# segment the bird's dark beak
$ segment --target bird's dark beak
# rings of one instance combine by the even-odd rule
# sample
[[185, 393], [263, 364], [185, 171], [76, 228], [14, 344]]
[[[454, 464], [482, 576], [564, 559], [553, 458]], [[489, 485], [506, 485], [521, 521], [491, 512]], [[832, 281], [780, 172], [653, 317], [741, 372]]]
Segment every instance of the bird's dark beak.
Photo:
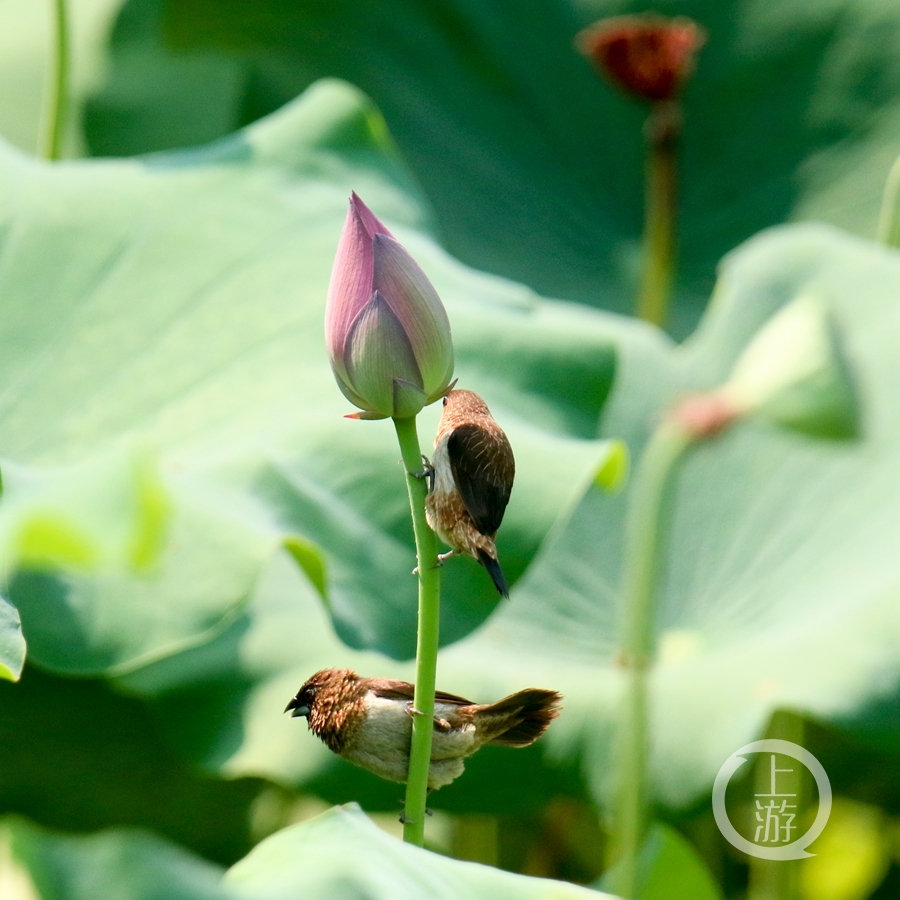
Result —
[[288, 704], [283, 712], [293, 711], [291, 713], [291, 717], [309, 717], [310, 711], [309, 706], [298, 697], [294, 697]]

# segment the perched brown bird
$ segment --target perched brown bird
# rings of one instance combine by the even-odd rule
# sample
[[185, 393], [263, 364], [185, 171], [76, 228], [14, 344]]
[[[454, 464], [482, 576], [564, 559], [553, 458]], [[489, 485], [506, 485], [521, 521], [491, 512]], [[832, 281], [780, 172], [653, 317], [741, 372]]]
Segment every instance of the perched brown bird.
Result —
[[[302, 716], [308, 718], [308, 726], [332, 751], [351, 762], [387, 780], [404, 783], [407, 777], [412, 724], [414, 685], [404, 681], [363, 677], [349, 669], [325, 669], [314, 674], [301, 688], [284, 710], [294, 717]], [[428, 787], [433, 790], [449, 784], [464, 771], [464, 759], [488, 743], [518, 748], [528, 746], [540, 737], [557, 715], [561, 696], [554, 691], [530, 688], [488, 705], [480, 705], [458, 696], [438, 691], [435, 704], [433, 741]]]
[[466, 390], [453, 390], [443, 399], [444, 409], [436, 437], [430, 471], [431, 489], [426, 499], [426, 514], [428, 523], [441, 539], [452, 548], [451, 553], [442, 555], [441, 560], [454, 552], [470, 554], [486, 568], [501, 595], [508, 598], [509, 588], [499, 563], [494, 539], [501, 523], [509, 500], [515, 473], [514, 455], [506, 435], [493, 418], [486, 404], [477, 394]]

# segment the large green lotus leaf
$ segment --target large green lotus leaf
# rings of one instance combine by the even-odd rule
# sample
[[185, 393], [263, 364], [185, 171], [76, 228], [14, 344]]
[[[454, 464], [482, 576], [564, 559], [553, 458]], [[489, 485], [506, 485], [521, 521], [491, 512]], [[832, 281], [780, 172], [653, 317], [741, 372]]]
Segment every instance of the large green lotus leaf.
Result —
[[[260, 569], [278, 544], [278, 534], [241, 515], [247, 500], [229, 494], [226, 484], [202, 489], [197, 479], [172, 477], [162, 497], [172, 497], [172, 508], [161, 518], [151, 496], [141, 515], [129, 517], [138, 527], [113, 557], [103, 558], [102, 530], [123, 520], [122, 510], [97, 509], [97, 529], [93, 533], [67, 530], [72, 519], [37, 508], [22, 521], [29, 539], [28, 554], [10, 584], [10, 596], [19, 609], [31, 647], [30, 660], [48, 670], [83, 675], [126, 670], [209, 639], [234, 617], [257, 581]], [[105, 472], [107, 479], [97, 486], [92, 502], [115, 484], [114, 473]], [[77, 495], [92, 482], [84, 478], [77, 483]], [[49, 494], [59, 511], [61, 493]], [[73, 472], [83, 477], [85, 466], [79, 466]], [[63, 565], [50, 565], [62, 556]], [[147, 554], [150, 541], [158, 545]]]
[[84, 674], [139, 663], [203, 638], [250, 590], [261, 562], [270, 554], [278, 536], [262, 534], [213, 510], [209, 496], [197, 496], [196, 485], [164, 484], [151, 457], [137, 448], [124, 449], [72, 466], [32, 469], [4, 462], [3, 511], [0, 520], [0, 556], [4, 573], [10, 573], [10, 596], [18, 606], [34, 650], [33, 661], [45, 667]]
[[[697, 850], [676, 829], [655, 821], [649, 829], [639, 860], [637, 876], [637, 896], [642, 900], [723, 900], [722, 892]], [[598, 881], [598, 887], [614, 885], [618, 868], [613, 864]]]
[[20, 883], [27, 885], [34, 890], [24, 895], [38, 897], [42, 900], [91, 900], [102, 897], [128, 898], [132, 900], [234, 900], [234, 893], [221, 886], [223, 869], [150, 832], [123, 828], [78, 837], [45, 831], [24, 820], [8, 818], [1, 834], [7, 838]]
[[[481, 390], [517, 447], [520, 474], [500, 539], [501, 558], [515, 581], [560, 513], [575, 501], [612, 448], [596, 438], [596, 420], [617, 370], [656, 359], [666, 342], [649, 328], [575, 306], [541, 300], [527, 288], [470, 270], [446, 256], [421, 229], [425, 215], [374, 108], [350, 86], [327, 81], [278, 114], [210, 148], [137, 160], [41, 164], [4, 147], [0, 152], [3, 249], [0, 284], [6, 310], [0, 325], [0, 412], [5, 456], [39, 480], [63, 466], [83, 466], [102, 477], [104, 457], [133, 442], [159, 455], [159, 480], [172, 513], [159, 558], [147, 572], [27, 573], [13, 584], [35, 661], [52, 669], [84, 674], [126, 669], [208, 638], [234, 616], [279, 540], [284, 540], [327, 601], [344, 641], [403, 657], [413, 653], [416, 597], [413, 544], [398, 448], [390, 423], [346, 421], [348, 406], [333, 382], [322, 339], [324, 297], [349, 193], [354, 188], [389, 222], [433, 279], [448, 307], [458, 350], [460, 383]], [[471, 560], [455, 560], [445, 577], [445, 638], [461, 637], [486, 617], [498, 599], [485, 573]], [[422, 417], [422, 447], [428, 449], [440, 406]], [[17, 508], [0, 506], [0, 533]]]
[[[637, 453], [662, 409], [680, 392], [721, 384], [744, 346], [773, 313], [800, 293], [813, 291], [828, 303], [859, 385], [863, 412], [863, 438], [855, 442], [819, 441], [752, 420], [690, 452], [678, 474], [657, 614], [659, 661], [653, 675], [653, 779], [658, 797], [670, 805], [689, 804], [708, 789], [718, 768], [733, 751], [759, 736], [774, 709], [786, 707], [864, 727], [866, 709], [891, 699], [900, 680], [900, 616], [897, 611], [900, 564], [893, 542], [900, 514], [896, 477], [900, 416], [893, 392], [900, 376], [895, 348], [900, 321], [895, 299], [900, 267], [899, 254], [823, 227], [803, 226], [768, 232], [727, 257], [712, 312], [692, 344], [672, 351], [650, 386], [640, 365], [624, 370], [609, 402], [606, 431], [626, 435]], [[546, 772], [578, 762], [598, 800], [609, 796], [609, 750], [621, 680], [617, 662], [623, 518], [629, 495], [591, 491], [549, 538], [507, 602], [477, 631], [441, 652], [438, 677], [440, 687], [485, 703], [530, 685], [556, 689], [564, 695], [564, 711], [540, 743]], [[343, 647], [310, 597], [301, 599], [299, 576], [283, 561], [270, 569], [239, 627], [223, 640], [132, 674], [121, 686], [156, 700], [160, 721], [174, 743], [201, 764], [233, 775], [254, 774], [293, 784], [316, 782], [330, 758], [301, 724], [279, 713], [304, 679], [321, 666], [351, 666], [364, 673], [410, 678], [412, 668]], [[468, 767], [488, 773], [486, 792], [504, 795], [518, 751], [484, 750]], [[466, 807], [469, 773], [433, 797], [435, 805]], [[185, 689], [190, 671], [207, 671], [218, 692]], [[346, 781], [347, 800], [358, 783]]]
[[[638, 0], [559, 0], [529, 5], [507, 0], [474, 6], [461, 0], [371, 3], [348, 0], [129, 0], [114, 33], [108, 86], [95, 95], [87, 107], [87, 135], [94, 154], [130, 154], [208, 139], [215, 116], [223, 133], [281, 105], [323, 75], [343, 77], [371, 95], [435, 209], [442, 241], [455, 256], [475, 266], [523, 281], [543, 293], [628, 312], [633, 307], [642, 210], [642, 107], [613, 91], [572, 48], [576, 32], [599, 17], [647, 10]], [[896, 6], [880, 0], [764, 4], [745, 0], [664, 0], [651, 7], [661, 14], [692, 16], [709, 32], [685, 100], [681, 244], [682, 262], [673, 330], [687, 335], [707, 300], [718, 258], [763, 227], [792, 219], [821, 218], [870, 236], [874, 231], [884, 178], [900, 144], [900, 75], [894, 51], [900, 20]]]
[[116, 825], [130, 825], [155, 830], [211, 859], [230, 865], [251, 847], [250, 810], [263, 785], [258, 781], [246, 779], [226, 781], [197, 772], [161, 740], [144, 703], [117, 695], [103, 680], [52, 676], [28, 665], [18, 685], [0, 681], [0, 809], [25, 816], [47, 827], [80, 832]]
[[558, 898], [562, 900], [613, 897], [575, 885], [509, 873], [487, 866], [454, 860], [404, 843], [382, 831], [356, 807], [335, 809], [269, 837], [223, 874], [221, 869], [156, 836], [134, 829], [117, 829], [83, 837], [63, 836], [44, 831], [16, 818], [6, 821], [13, 859], [45, 900], [91, 900], [98, 897], [127, 897], [136, 900], [291, 900], [299, 896], [313, 900], [418, 900], [423, 897], [444, 898]]
[[[137, 573], [149, 575], [158, 562], [170, 521], [168, 494], [161, 483], [152, 459], [134, 447], [74, 466], [37, 471], [3, 461], [3, 513], [0, 517], [0, 569], [18, 606], [22, 607], [21, 581], [11, 577], [19, 570], [37, 577], [66, 570], [71, 577], [117, 572], [127, 578]], [[3, 661], [12, 668], [0, 668], [17, 678], [25, 657], [19, 610], [3, 600]], [[65, 630], [72, 621], [65, 604], [51, 611], [53, 591], [39, 599], [37, 615], [33, 618], [26, 602], [24, 608], [28, 629], [40, 652], [47, 647], [36, 631], [42, 628]], [[66, 654], [80, 643], [75, 633], [63, 633], [56, 647]], [[130, 634], [150, 649], [159, 644], [159, 636], [134, 629]], [[213, 621], [221, 617], [219, 598], [209, 598], [216, 608]], [[106, 610], [115, 613], [122, 605], [113, 603]]]
[[[689, 452], [676, 477], [656, 615], [659, 662], [653, 674], [653, 779], [659, 797], [670, 804], [686, 804], [708, 788], [725, 757], [760, 734], [773, 709], [787, 707], [825, 718], [844, 719], [895, 693], [900, 676], [898, 594], [900, 590], [900, 562], [892, 540], [900, 521], [900, 494], [896, 487], [900, 414], [894, 395], [900, 373], [894, 348], [900, 328], [895, 299], [900, 260], [897, 253], [822, 227], [805, 226], [769, 232], [741, 248], [725, 260], [713, 310], [694, 340], [671, 355], [671, 378], [658, 387], [658, 408], [663, 408], [679, 390], [720, 384], [744, 345], [775, 311], [800, 293], [813, 293], [831, 308], [857, 381], [863, 412], [863, 438], [856, 442], [818, 441], [752, 420]], [[609, 791], [609, 741], [621, 677], [616, 665], [622, 525], [627, 493], [612, 498], [589, 495], [548, 544], [517, 590], [515, 602], [468, 640], [445, 651], [441, 664], [464, 694], [473, 661], [487, 657], [517, 685], [527, 675], [564, 692], [567, 710], [548, 737], [561, 753], [580, 751], [598, 797]], [[623, 379], [611, 399], [605, 428], [629, 436], [637, 455], [649, 424], [635, 420], [629, 407], [633, 387]]]
[[22, 633], [20, 617], [18, 610], [4, 598], [0, 596], [0, 678], [15, 680], [19, 678], [24, 663], [26, 648]]
[[169, 494], [160, 480], [154, 460], [136, 449], [126, 449], [76, 466], [37, 471], [29, 470], [7, 461], [2, 462], [4, 514], [0, 526], [0, 564], [6, 573], [18, 567], [45, 568], [68, 566], [91, 570], [116, 567], [138, 570], [152, 568], [157, 561], [170, 521]]
[[576, 885], [504, 872], [493, 867], [450, 859], [404, 843], [382, 831], [355, 807], [333, 809], [314, 819], [288, 828], [266, 839], [226, 873], [223, 884], [245, 900], [287, 900], [301, 894], [306, 897], [417, 900], [422, 897], [455, 899], [459, 897], [524, 898], [572, 898], [611, 897]]

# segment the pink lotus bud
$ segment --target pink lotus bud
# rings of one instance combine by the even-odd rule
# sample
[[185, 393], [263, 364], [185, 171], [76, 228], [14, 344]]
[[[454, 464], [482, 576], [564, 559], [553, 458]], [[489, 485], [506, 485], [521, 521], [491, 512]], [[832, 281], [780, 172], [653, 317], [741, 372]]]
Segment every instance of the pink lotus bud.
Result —
[[692, 20], [681, 17], [670, 19], [650, 14], [616, 17], [600, 21], [581, 32], [576, 39], [577, 47], [605, 77], [634, 96], [649, 101], [671, 100], [678, 96], [693, 71], [695, 55], [705, 41], [705, 32]]
[[434, 287], [410, 255], [354, 192], [337, 251], [327, 298], [325, 329], [327, 349], [338, 386], [350, 402], [364, 411], [355, 418], [404, 418], [416, 415], [422, 407], [442, 397], [450, 389], [454, 363], [449, 320]]

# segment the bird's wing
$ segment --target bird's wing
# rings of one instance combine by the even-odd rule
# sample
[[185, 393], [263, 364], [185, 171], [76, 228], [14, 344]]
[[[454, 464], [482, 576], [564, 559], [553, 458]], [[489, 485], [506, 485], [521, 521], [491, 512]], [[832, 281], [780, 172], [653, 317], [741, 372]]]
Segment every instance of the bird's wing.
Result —
[[[371, 681], [371, 689], [377, 696], [389, 699], [412, 701], [414, 696], [414, 686], [407, 682], [398, 680], [374, 678]], [[471, 701], [460, 696], [436, 690], [436, 699], [445, 703], [462, 706], [474, 705]]]
[[510, 497], [514, 475], [514, 458], [508, 441], [501, 430], [491, 431], [478, 425], [469, 424], [456, 427], [448, 438], [447, 447], [452, 473], [463, 502], [477, 529], [483, 534], [494, 535], [499, 528]]

